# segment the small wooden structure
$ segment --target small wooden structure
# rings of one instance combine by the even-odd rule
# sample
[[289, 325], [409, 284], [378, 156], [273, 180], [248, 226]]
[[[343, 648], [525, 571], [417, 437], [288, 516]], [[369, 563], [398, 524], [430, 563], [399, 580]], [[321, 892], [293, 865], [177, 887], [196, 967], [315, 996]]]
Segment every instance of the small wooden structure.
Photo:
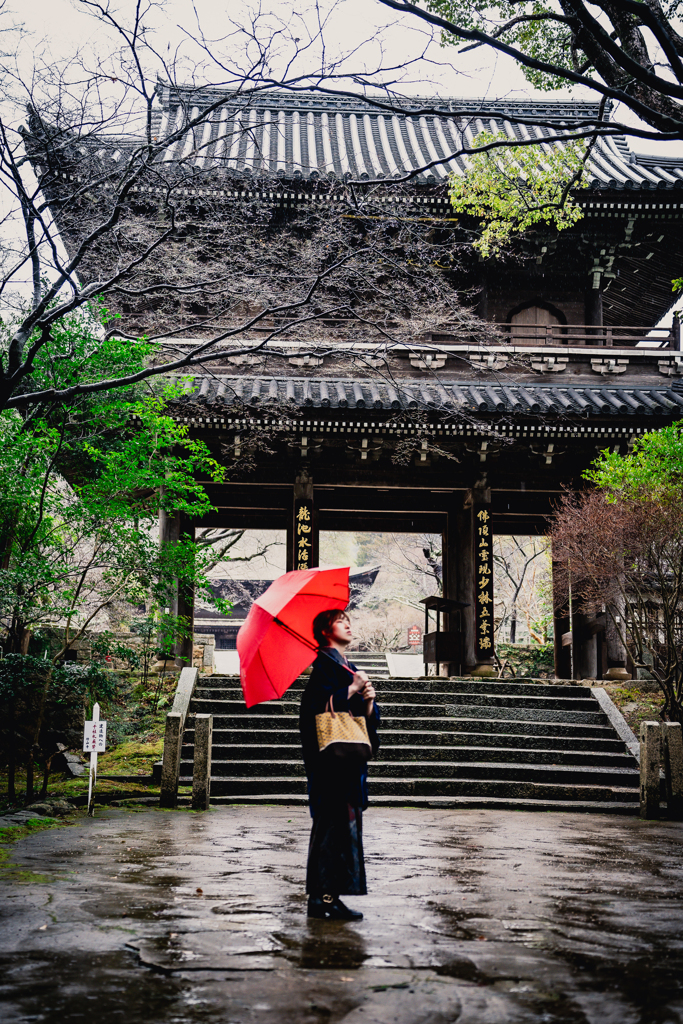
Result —
[[[421, 600], [425, 608], [425, 622], [423, 642], [423, 652], [425, 668], [425, 675], [429, 675], [429, 664], [436, 664], [436, 674], [439, 675], [441, 662], [450, 664], [453, 672], [452, 666], [459, 666], [457, 672], [463, 671], [464, 651], [464, 631], [462, 619], [463, 608], [469, 607], [469, 603], [436, 596], [432, 596]], [[429, 612], [433, 610], [436, 614], [435, 630], [430, 632]], [[448, 628], [442, 628], [443, 623], [441, 618], [444, 613], [448, 616]]]

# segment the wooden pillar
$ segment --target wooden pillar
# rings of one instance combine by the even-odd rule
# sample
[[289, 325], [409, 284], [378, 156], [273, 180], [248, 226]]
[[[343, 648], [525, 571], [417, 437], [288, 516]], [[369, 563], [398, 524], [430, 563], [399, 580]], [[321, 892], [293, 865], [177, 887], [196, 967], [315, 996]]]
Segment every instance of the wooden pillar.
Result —
[[[446, 527], [442, 534], [442, 594], [445, 599], [457, 599], [457, 564], [456, 553], [458, 544], [457, 525], [457, 509], [449, 509], [446, 518]], [[444, 617], [446, 629], [450, 631], [461, 629], [461, 617], [447, 614]], [[444, 671], [447, 676], [460, 675], [462, 671], [461, 659], [458, 663], [452, 662], [445, 663]], [[425, 666], [425, 674], [427, 674], [427, 666]], [[425, 624], [425, 634], [427, 629]]]
[[[462, 511], [453, 506], [447, 511], [446, 528], [442, 535], [442, 590], [444, 598], [458, 600], [458, 552], [461, 542], [459, 533], [461, 526], [460, 520]], [[462, 612], [445, 615], [445, 628], [452, 632], [462, 633], [463, 620]], [[443, 667], [446, 676], [462, 675], [465, 671], [462, 654], [458, 661], [445, 663]]]
[[493, 529], [491, 513], [491, 495], [490, 490], [483, 480], [472, 490], [472, 522], [474, 589], [475, 611], [474, 618], [475, 634], [474, 643], [476, 663], [473, 673], [482, 676], [495, 674], [494, 661], [495, 657], [494, 644], [495, 631], [494, 622], [494, 596]]
[[[180, 535], [180, 512], [168, 513], [164, 509], [160, 509], [159, 514], [159, 522], [160, 544], [174, 544], [178, 542]], [[170, 582], [170, 592], [168, 603], [169, 614], [175, 617], [178, 613], [178, 584], [177, 579]]]
[[607, 604], [605, 618], [605, 637], [607, 656], [607, 670], [604, 678], [625, 681], [631, 678], [627, 670], [627, 652], [621, 637], [625, 629], [625, 601], [618, 581], [614, 582], [612, 589], [611, 597]]
[[[457, 540], [450, 564], [450, 572], [455, 571], [456, 584], [454, 598], [468, 605], [462, 611], [463, 639], [463, 672], [480, 675], [494, 674], [493, 663], [493, 588], [492, 581], [493, 565], [491, 555], [492, 530], [490, 519], [490, 490], [484, 477], [466, 494], [464, 506], [454, 517]], [[487, 585], [483, 590], [478, 587], [478, 571], [486, 562], [491, 567]], [[489, 633], [490, 646], [486, 647], [479, 642], [482, 624], [487, 619], [491, 625]], [[490, 615], [480, 614], [485, 608]], [[489, 557], [484, 560], [484, 551]], [[480, 557], [475, 556], [478, 550]]]
[[[192, 668], [193, 664], [194, 634], [194, 585], [179, 583], [177, 590], [177, 615], [184, 620], [186, 625], [186, 635], [176, 643], [176, 665], [181, 668]], [[180, 522], [181, 536], [187, 536], [194, 541], [195, 537], [195, 527], [184, 516]]]
[[574, 678], [579, 679], [599, 679], [598, 672], [597, 654], [596, 617], [595, 612], [578, 611], [574, 613], [572, 627], [572, 636], [574, 648]]
[[309, 472], [304, 469], [297, 475], [293, 490], [293, 509], [291, 541], [288, 536], [288, 562], [291, 555], [291, 569], [301, 570], [319, 566], [319, 537], [318, 516], [314, 501], [313, 480]]
[[480, 318], [485, 320], [489, 320], [489, 294], [488, 281], [486, 273], [482, 272], [480, 280], [481, 280], [481, 287], [477, 302], [477, 312]]
[[457, 542], [454, 552], [456, 590], [455, 599], [467, 605], [462, 612], [463, 640], [463, 662], [461, 671], [466, 675], [476, 667], [475, 638], [475, 610], [472, 503], [470, 494], [464, 507], [454, 516], [457, 533]]
[[563, 602], [557, 586], [557, 577], [560, 567], [560, 562], [554, 558], [552, 562], [553, 582], [553, 603], [555, 676], [560, 679], [570, 679], [572, 674], [572, 651], [569, 643], [563, 641], [570, 632], [570, 622], [566, 607], [566, 602]]
[[590, 326], [603, 327], [603, 298], [601, 284], [601, 275], [597, 272], [592, 274], [592, 286], [586, 293], [585, 307], [586, 325]]

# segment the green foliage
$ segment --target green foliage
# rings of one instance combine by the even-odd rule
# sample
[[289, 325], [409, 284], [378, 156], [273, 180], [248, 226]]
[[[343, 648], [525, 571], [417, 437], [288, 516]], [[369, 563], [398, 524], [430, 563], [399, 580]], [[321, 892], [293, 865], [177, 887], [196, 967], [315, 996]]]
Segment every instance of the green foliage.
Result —
[[[139, 603], [150, 598], [157, 608], [168, 605], [171, 581], [194, 587], [213, 601], [204, 570], [210, 565], [210, 551], [201, 551], [185, 536], [176, 544], [158, 544], [154, 532], [160, 509], [196, 517], [212, 508], [197, 475], [220, 481], [224, 472], [203, 442], [193, 440], [165, 411], [168, 403], [188, 389], [186, 381], [157, 381], [155, 391], [145, 385], [87, 397], [68, 407], [34, 408], [26, 419], [13, 410], [0, 413], [0, 615], [8, 624], [5, 649], [20, 650], [22, 637], [44, 621], [66, 624], [68, 644], [74, 624], [79, 630], [112, 600]], [[51, 381], [64, 385], [83, 362], [93, 374], [92, 351], [103, 360], [98, 372], [141, 368], [153, 349], [150, 344], [109, 339], [104, 345], [100, 336], [108, 314], [96, 311], [88, 316], [81, 312], [61, 322], [54, 346], [43, 349], [34, 374], [43, 383]]]
[[455, 211], [481, 218], [483, 231], [473, 247], [486, 257], [499, 254], [512, 236], [541, 223], [554, 225], [557, 230], [562, 230], [576, 223], [583, 215], [580, 207], [570, 195], [570, 188], [584, 187], [587, 183], [581, 179], [586, 153], [586, 146], [580, 140], [567, 143], [560, 149], [547, 152], [542, 146], [509, 146], [507, 135], [482, 132], [476, 138], [477, 148], [499, 143], [503, 145], [486, 152], [475, 152], [469, 156], [469, 170], [465, 176], [451, 175], [449, 182], [450, 201]]
[[[571, 32], [557, 7], [534, 0], [526, 2], [478, 0], [426, 0], [426, 9], [464, 28], [478, 30], [498, 37], [507, 44], [534, 58], [562, 69], [573, 70], [586, 60], [581, 50], [573, 50]], [[567, 83], [560, 77], [530, 68], [522, 67], [523, 75], [536, 88], [547, 92], [567, 87]], [[441, 44], [462, 46], [464, 41], [444, 30]]]
[[659, 430], [650, 432], [634, 439], [630, 452], [623, 456], [617, 451], [603, 450], [591, 468], [583, 476], [604, 491], [608, 500], [642, 499], [667, 503], [680, 500], [681, 487], [683, 483], [683, 420]]
[[[210, 548], [199, 548], [187, 534], [174, 543], [158, 543], [157, 528], [160, 510], [189, 517], [207, 513], [212, 507], [199, 478], [221, 480], [224, 472], [204, 443], [194, 440], [167, 412], [168, 403], [189, 390], [186, 381], [157, 378], [153, 387], [143, 384], [83, 397], [67, 405], [43, 403], [22, 414], [9, 410], [0, 413], [0, 632], [0, 640], [7, 655], [0, 665], [0, 704], [4, 704], [3, 752], [7, 752], [11, 794], [16, 763], [26, 764], [26, 798], [33, 798], [33, 757], [43, 759], [43, 791], [57, 743], [77, 744], [85, 707], [97, 700], [114, 701], [122, 680], [105, 663], [112, 656], [133, 666], [141, 660], [137, 651], [108, 634], [95, 641], [91, 663], [62, 662], [63, 655], [102, 610], [113, 603], [144, 604], [152, 609], [143, 669], [145, 682], [154, 627], [162, 634], [154, 645], [170, 652], [176, 639], [188, 635], [188, 621], [163, 612], [172, 602], [175, 587], [192, 588], [226, 612], [230, 603], [214, 599], [206, 574], [213, 562]], [[112, 317], [98, 306], [66, 317], [53, 327], [51, 339], [35, 357], [31, 388], [64, 388], [77, 381], [104, 379], [140, 370], [156, 351], [151, 343], [108, 338], [104, 332]], [[64, 633], [62, 647], [45, 660], [21, 654], [31, 633], [55, 624]], [[155, 709], [162, 695], [159, 686], [152, 696]]]
[[40, 659], [33, 656], [13, 653], [0, 660], [0, 705], [17, 697], [25, 695], [40, 688], [44, 683], [51, 666], [44, 659]]
[[519, 644], [496, 642], [496, 653], [501, 664], [503, 677], [532, 678], [530, 679], [546, 678], [554, 674], [554, 648], [552, 643], [534, 644]]

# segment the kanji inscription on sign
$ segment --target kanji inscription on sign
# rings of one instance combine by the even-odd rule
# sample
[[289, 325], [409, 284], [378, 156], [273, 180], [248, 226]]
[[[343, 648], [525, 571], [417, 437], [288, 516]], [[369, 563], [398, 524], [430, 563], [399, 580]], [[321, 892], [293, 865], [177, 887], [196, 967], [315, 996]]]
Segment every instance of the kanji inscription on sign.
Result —
[[475, 585], [475, 624], [477, 657], [487, 661], [493, 656], [494, 633], [493, 604], [493, 560], [490, 506], [475, 504], [473, 511], [474, 523]]
[[99, 719], [85, 722], [84, 733], [83, 748], [83, 752], [98, 753], [104, 752], [106, 747], [106, 732], [107, 722]]
[[294, 502], [294, 570], [302, 570], [311, 568], [312, 562], [313, 502], [307, 499], [299, 499]]

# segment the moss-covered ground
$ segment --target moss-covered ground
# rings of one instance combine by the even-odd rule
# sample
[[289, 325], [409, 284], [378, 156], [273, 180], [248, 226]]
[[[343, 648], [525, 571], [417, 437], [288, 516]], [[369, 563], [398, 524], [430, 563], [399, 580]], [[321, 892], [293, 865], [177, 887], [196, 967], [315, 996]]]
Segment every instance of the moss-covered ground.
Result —
[[663, 703], [663, 696], [656, 683], [646, 680], [631, 680], [620, 684], [603, 681], [596, 684], [604, 687], [613, 702], [619, 709], [636, 736], [639, 736], [640, 722], [647, 720], [660, 721], [660, 713]]
[[[98, 758], [97, 794], [110, 800], [120, 796], [159, 796], [159, 785], [152, 785], [152, 767], [162, 757], [165, 716], [172, 700], [177, 680], [172, 676], [162, 681], [152, 678], [145, 684], [131, 674], [121, 674], [119, 686], [114, 696], [101, 704], [101, 717], [107, 721], [107, 751]], [[47, 799], [83, 800], [87, 797], [89, 756], [80, 752], [83, 709], [78, 707], [74, 712], [75, 725], [73, 735], [75, 744], [68, 751], [80, 755], [84, 766], [84, 774], [76, 778], [57, 772], [51, 772], [46, 796], [41, 796], [43, 765], [38, 760], [34, 765], [34, 800], [25, 798], [26, 773], [23, 767], [17, 770], [15, 784], [18, 806]], [[0, 768], [0, 811], [9, 806], [7, 769], [3, 764]], [[107, 779], [102, 776], [120, 776]]]

